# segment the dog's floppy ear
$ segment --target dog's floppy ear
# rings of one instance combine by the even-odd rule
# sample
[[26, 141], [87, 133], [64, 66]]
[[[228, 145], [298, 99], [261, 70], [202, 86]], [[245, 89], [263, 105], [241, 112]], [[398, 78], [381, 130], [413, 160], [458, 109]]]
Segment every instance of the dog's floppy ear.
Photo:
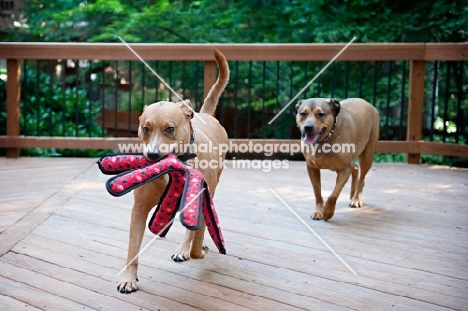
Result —
[[299, 100], [295, 106], [296, 112], [302, 103], [302, 100]]
[[340, 111], [341, 106], [339, 101], [333, 98], [332, 98], [329, 103], [331, 109], [334, 113], [335, 116], [337, 116]]
[[176, 103], [178, 104], [178, 105], [186, 116], [188, 116], [193, 119], [194, 113], [190, 100], [186, 100], [184, 101]]

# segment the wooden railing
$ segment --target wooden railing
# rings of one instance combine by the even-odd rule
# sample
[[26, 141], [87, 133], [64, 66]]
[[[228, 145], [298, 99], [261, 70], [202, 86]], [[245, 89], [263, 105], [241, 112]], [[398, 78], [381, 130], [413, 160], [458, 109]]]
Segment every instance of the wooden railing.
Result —
[[[20, 90], [21, 60], [28, 59], [36, 60], [77, 59], [108, 60], [133, 60], [137, 58], [124, 44], [50, 43], [0, 43], [0, 59], [7, 59], [7, 113], [6, 136], [0, 136], [0, 148], [6, 148], [6, 157], [18, 157], [20, 148], [108, 149], [115, 149], [119, 143], [135, 143], [137, 138], [108, 138], [48, 137], [20, 136]], [[418, 163], [421, 153], [449, 156], [468, 157], [468, 146], [459, 144], [428, 142], [422, 141], [422, 124], [424, 93], [424, 73], [426, 61], [468, 61], [468, 43], [441, 44], [416, 43], [414, 44], [351, 44], [338, 59], [344, 61], [388, 61], [405, 60], [410, 61], [409, 86], [409, 96], [406, 141], [379, 141], [376, 151], [386, 153], [406, 153], [408, 163]], [[293, 61], [330, 61], [345, 45], [343, 44], [165, 44], [131, 44], [135, 51], [145, 60], [189, 61], [193, 60], [204, 61], [204, 74], [205, 96], [216, 78], [216, 65], [213, 59], [213, 46], [220, 50], [228, 60]], [[260, 143], [266, 140], [255, 140]]]

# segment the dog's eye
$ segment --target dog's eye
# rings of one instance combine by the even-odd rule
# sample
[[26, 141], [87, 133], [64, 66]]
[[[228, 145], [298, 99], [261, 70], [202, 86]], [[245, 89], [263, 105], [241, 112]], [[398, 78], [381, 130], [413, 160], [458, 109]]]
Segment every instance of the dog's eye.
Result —
[[302, 117], [306, 117], [307, 115], [308, 114], [304, 112], [300, 112], [299, 115]]
[[149, 130], [148, 127], [144, 126], [142, 128], [143, 135], [144, 133], [145, 135], [148, 134]]
[[173, 133], [175, 129], [174, 127], [169, 127], [167, 128], [166, 128], [165, 132], [169, 134]]
[[325, 116], [325, 115], [326, 114], [321, 112], [317, 114], [317, 117], [321, 118]]

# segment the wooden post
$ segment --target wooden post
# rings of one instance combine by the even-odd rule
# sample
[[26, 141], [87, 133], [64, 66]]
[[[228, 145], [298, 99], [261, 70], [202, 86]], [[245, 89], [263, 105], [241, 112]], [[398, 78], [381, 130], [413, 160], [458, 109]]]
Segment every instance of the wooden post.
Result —
[[[411, 61], [410, 70], [409, 93], [409, 102], [407, 122], [407, 141], [419, 142], [422, 137], [422, 118], [423, 114], [424, 92], [425, 61], [415, 60]], [[407, 162], [412, 164], [419, 163], [420, 157], [420, 152], [416, 153], [407, 153]]]
[[206, 98], [211, 88], [216, 81], [217, 75], [217, 66], [215, 61], [205, 61], [204, 64], [204, 98]]
[[[21, 70], [21, 64], [19, 59], [7, 59], [7, 66], [6, 109], [6, 136], [20, 136], [20, 100], [21, 86], [20, 82]], [[20, 154], [20, 148], [6, 148], [6, 158], [18, 158]]]

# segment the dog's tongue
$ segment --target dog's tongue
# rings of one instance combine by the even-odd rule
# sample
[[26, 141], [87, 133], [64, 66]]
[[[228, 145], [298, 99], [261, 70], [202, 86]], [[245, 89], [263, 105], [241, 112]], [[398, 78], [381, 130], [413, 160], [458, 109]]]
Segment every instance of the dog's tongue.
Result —
[[316, 135], [309, 134], [305, 134], [304, 141], [305, 144], [307, 144], [311, 145], [316, 143], [320, 137], [321, 136], [320, 133]]

